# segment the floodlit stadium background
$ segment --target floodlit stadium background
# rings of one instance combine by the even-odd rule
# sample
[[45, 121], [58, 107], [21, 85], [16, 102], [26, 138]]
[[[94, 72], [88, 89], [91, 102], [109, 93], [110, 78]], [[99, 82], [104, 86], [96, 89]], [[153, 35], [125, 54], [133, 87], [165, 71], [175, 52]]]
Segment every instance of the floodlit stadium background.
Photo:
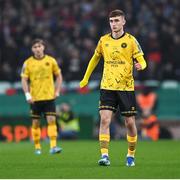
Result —
[[[96, 139], [99, 119], [98, 113], [99, 87], [102, 71], [102, 63], [97, 67], [87, 88], [79, 90], [79, 82], [82, 78], [88, 63], [93, 53], [100, 36], [110, 31], [107, 17], [109, 11], [118, 8], [124, 10], [126, 14], [127, 23], [125, 29], [136, 37], [140, 43], [145, 54], [145, 58], [148, 63], [148, 68], [143, 72], [139, 73], [135, 72], [137, 94], [141, 92], [142, 88], [148, 87], [156, 93], [158, 97], [158, 103], [155, 111], [161, 128], [161, 138], [169, 138], [180, 139], [180, 82], [180, 55], [179, 51], [180, 47], [180, 39], [179, 24], [180, 16], [179, 12], [180, 4], [178, 0], [157, 0], [153, 1], [149, 0], [144, 1], [140, 0], [127, 1], [115, 0], [92, 0], [70, 0], [66, 1], [60, 0], [1, 0], [0, 5], [1, 9], [0, 14], [0, 139], [9, 142], [29, 139], [30, 135], [30, 129], [29, 108], [26, 102], [21, 88], [20, 77], [20, 73], [23, 62], [31, 54], [30, 49], [30, 45], [32, 40], [37, 37], [43, 38], [48, 42], [47, 53], [55, 57], [62, 70], [64, 81], [61, 95], [57, 100], [57, 105], [67, 102], [71, 105], [74, 112], [80, 120], [80, 128], [79, 139]], [[125, 137], [124, 125], [120, 119], [115, 125], [116, 133], [114, 137], [116, 139]], [[45, 120], [41, 123], [44, 129], [42, 137], [46, 140]]]

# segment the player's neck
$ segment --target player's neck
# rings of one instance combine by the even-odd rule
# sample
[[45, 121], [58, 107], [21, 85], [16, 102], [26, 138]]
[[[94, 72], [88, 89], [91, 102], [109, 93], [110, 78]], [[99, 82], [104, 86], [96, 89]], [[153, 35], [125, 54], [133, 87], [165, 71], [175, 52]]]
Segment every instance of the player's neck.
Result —
[[117, 39], [121, 38], [124, 34], [125, 33], [124, 30], [120, 30], [122, 31], [112, 32], [112, 34], [111, 35], [113, 39]]
[[44, 58], [45, 56], [45, 54], [40, 54], [42, 55], [34, 55], [34, 58], [38, 60], [40, 60]]

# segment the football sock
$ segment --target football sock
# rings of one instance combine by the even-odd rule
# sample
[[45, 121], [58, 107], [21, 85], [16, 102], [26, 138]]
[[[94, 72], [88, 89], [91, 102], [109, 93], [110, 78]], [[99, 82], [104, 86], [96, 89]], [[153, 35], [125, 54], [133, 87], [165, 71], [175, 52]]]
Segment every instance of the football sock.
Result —
[[101, 154], [103, 157], [104, 155], [108, 156], [108, 152], [110, 139], [110, 135], [108, 134], [100, 134], [99, 137], [100, 146]]
[[48, 134], [50, 141], [50, 148], [56, 147], [57, 143], [57, 129], [56, 122], [54, 121], [52, 122], [48, 122]]
[[128, 148], [128, 152], [127, 156], [129, 156], [134, 157], [136, 149], [137, 137], [137, 135], [133, 137], [128, 135], [127, 134]]
[[34, 142], [35, 148], [36, 149], [41, 149], [40, 140], [41, 135], [41, 131], [40, 127], [35, 126], [33, 125], [31, 130], [32, 132], [32, 138]]

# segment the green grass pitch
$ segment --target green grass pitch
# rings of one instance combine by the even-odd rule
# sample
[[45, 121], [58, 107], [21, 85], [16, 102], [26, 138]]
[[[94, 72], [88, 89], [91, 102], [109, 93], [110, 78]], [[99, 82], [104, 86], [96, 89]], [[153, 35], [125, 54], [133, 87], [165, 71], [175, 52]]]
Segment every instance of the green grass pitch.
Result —
[[33, 144], [29, 142], [13, 143], [0, 143], [0, 178], [24, 178], [22, 179], [31, 178], [47, 178], [51, 179], [56, 178], [73, 178], [84, 179], [93, 178], [112, 179], [129, 178], [133, 179], [138, 178], [151, 178], [155, 179], [162, 178], [180, 178], [180, 141], [161, 141], [157, 142], [139, 141], [138, 143], [136, 157], [136, 166], [129, 168], [125, 166], [125, 158], [127, 150], [127, 142], [122, 140], [120, 141], [111, 141], [110, 148], [110, 154], [111, 166], [107, 167], [101, 167], [96, 164], [100, 156], [99, 151], [99, 145], [98, 141], [66, 141], [58, 142], [61, 147], [62, 145], [63, 151], [61, 154], [51, 155], [49, 153], [49, 144], [44, 142], [42, 145], [42, 155], [39, 156], [34, 154]]

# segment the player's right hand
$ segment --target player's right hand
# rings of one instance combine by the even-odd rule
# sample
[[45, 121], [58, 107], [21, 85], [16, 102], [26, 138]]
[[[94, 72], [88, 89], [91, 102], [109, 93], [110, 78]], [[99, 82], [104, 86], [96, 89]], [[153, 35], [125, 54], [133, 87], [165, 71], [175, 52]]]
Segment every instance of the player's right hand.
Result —
[[137, 71], [143, 70], [142, 69], [142, 67], [140, 63], [137, 62], [133, 63], [135, 64], [135, 67]]
[[30, 104], [33, 104], [35, 102], [31, 99], [26, 101]]
[[84, 79], [80, 82], [80, 88], [81, 88], [85, 87], [88, 83], [88, 80]]
[[30, 93], [28, 92], [25, 93], [26, 100], [29, 104], [33, 104], [34, 102]]

